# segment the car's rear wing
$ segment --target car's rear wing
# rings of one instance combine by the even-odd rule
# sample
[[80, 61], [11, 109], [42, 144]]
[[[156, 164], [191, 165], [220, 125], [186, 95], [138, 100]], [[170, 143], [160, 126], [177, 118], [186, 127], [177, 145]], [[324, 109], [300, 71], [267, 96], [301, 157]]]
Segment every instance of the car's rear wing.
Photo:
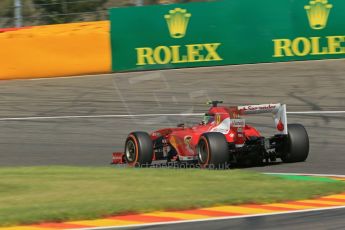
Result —
[[283, 104], [278, 103], [280, 104], [270, 104], [252, 105], [238, 106], [238, 110], [242, 112], [240, 113], [244, 115], [257, 114], [268, 113], [272, 113], [274, 118], [275, 126], [279, 134], [288, 134], [287, 119], [286, 106], [287, 105]]

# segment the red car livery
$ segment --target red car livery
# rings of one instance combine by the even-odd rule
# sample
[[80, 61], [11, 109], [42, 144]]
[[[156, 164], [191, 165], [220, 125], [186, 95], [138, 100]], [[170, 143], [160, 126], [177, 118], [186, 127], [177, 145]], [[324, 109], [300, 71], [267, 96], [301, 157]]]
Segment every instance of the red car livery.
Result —
[[[217, 106], [223, 101], [213, 101], [208, 103], [212, 105], [204, 117], [204, 120], [200, 123], [191, 127], [185, 127], [183, 124], [173, 128], [166, 128], [154, 131], [150, 134], [143, 132], [134, 132], [130, 133], [126, 140], [124, 153], [113, 153], [113, 164], [127, 164], [131, 166], [148, 166], [155, 160], [170, 162], [196, 162], [202, 167], [220, 167], [234, 163], [238, 163], [246, 165], [253, 165], [262, 164], [263, 162], [276, 161], [277, 158], [281, 158], [283, 162], [296, 162], [305, 161], [309, 152], [309, 140], [308, 135], [304, 127], [299, 124], [287, 124], [286, 105], [277, 104], [250, 105], [233, 107]], [[257, 129], [252, 126], [248, 125], [243, 117], [249, 114], [273, 113], [273, 116], [276, 133], [269, 137], [263, 137]]]

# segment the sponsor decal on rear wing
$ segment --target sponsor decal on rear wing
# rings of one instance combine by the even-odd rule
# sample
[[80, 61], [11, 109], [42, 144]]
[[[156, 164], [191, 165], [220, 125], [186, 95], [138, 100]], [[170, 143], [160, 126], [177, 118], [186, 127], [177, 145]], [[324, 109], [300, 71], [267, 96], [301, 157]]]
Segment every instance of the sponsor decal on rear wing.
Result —
[[286, 105], [278, 103], [279, 104], [268, 104], [254, 105], [250, 105], [238, 106], [238, 110], [241, 111], [241, 114], [246, 115], [257, 114], [268, 113], [272, 113], [274, 119], [275, 127], [279, 134], [283, 134], [287, 135], [288, 134], [287, 121], [286, 109]]

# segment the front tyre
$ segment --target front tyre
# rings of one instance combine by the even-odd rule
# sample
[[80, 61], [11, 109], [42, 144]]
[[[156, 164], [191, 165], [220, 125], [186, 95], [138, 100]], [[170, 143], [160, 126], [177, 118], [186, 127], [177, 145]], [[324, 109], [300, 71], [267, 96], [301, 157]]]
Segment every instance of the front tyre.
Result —
[[307, 159], [309, 152], [309, 138], [306, 130], [303, 125], [297, 124], [288, 124], [288, 136], [284, 147], [284, 151], [281, 158], [283, 162], [290, 163], [299, 162], [303, 162]]
[[130, 133], [126, 140], [125, 147], [124, 157], [129, 166], [148, 166], [152, 163], [153, 153], [153, 146], [152, 141], [148, 133], [142, 132], [133, 132], [131, 133]]
[[198, 143], [197, 148], [198, 159], [199, 165], [203, 168], [207, 168], [205, 167], [212, 168], [210, 167], [219, 168], [226, 168], [227, 164], [229, 161], [229, 154], [228, 145], [227, 141], [225, 137], [222, 133], [215, 132], [206, 133], [202, 134]]

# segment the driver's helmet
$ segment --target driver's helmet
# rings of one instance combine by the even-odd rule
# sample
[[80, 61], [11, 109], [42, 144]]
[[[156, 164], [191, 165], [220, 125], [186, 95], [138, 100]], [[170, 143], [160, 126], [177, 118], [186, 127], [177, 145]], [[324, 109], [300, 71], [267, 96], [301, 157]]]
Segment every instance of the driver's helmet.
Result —
[[205, 114], [203, 118], [203, 124], [208, 124], [214, 121], [214, 115], [213, 115], [206, 113]]

